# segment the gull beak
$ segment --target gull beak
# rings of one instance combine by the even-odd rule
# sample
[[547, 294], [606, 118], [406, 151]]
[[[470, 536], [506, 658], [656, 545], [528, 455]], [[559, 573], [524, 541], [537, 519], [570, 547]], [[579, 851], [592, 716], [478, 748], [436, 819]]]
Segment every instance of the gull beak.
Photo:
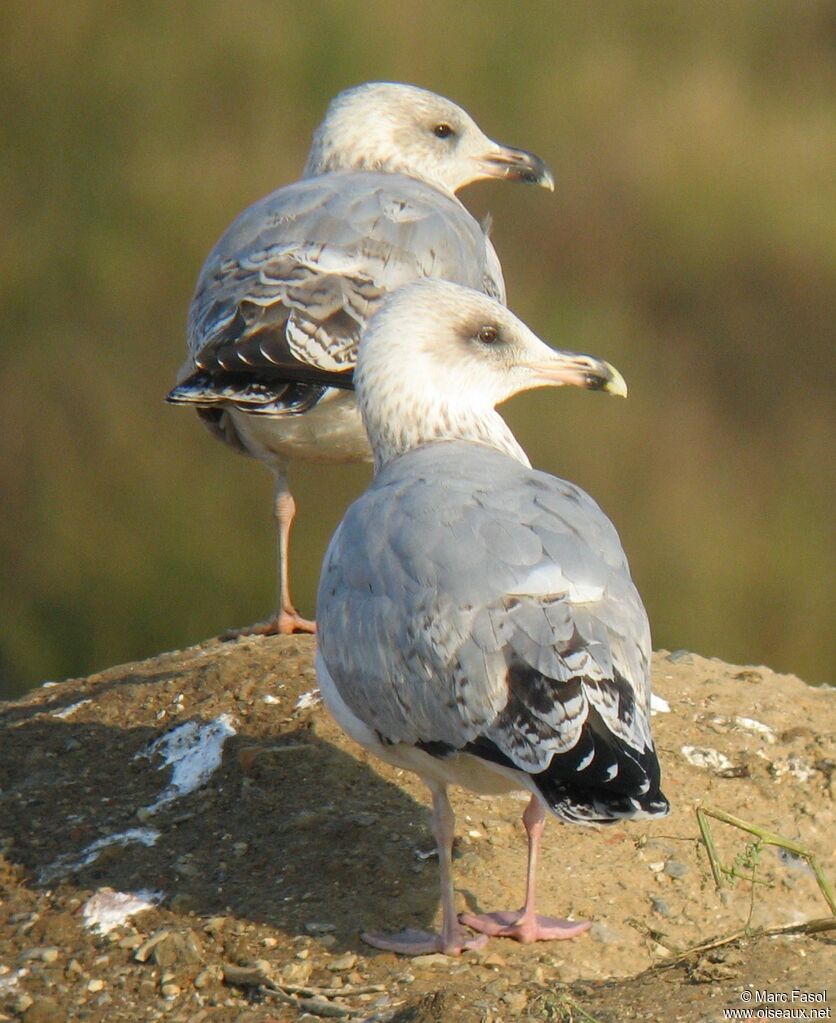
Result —
[[479, 161], [480, 167], [485, 177], [493, 177], [513, 181], [536, 184], [550, 191], [554, 191], [554, 177], [544, 161], [536, 155], [527, 151], [497, 144], [497, 147]]
[[526, 363], [525, 367], [537, 377], [540, 384], [555, 386], [575, 386], [590, 390], [601, 390], [610, 394], [623, 397], [627, 397], [627, 387], [624, 379], [617, 369], [605, 361], [588, 355], [559, 351], [554, 351], [553, 356], [546, 360]]

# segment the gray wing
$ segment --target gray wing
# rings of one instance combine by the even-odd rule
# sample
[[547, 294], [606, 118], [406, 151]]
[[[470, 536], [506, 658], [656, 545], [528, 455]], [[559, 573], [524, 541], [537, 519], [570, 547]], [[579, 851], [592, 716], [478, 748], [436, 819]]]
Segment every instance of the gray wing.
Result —
[[360, 330], [386, 293], [418, 277], [440, 277], [504, 298], [504, 286], [496, 255], [483, 230], [458, 201], [421, 182], [399, 174], [341, 173], [305, 180], [272, 193], [244, 212], [220, 239], [202, 269], [189, 313], [188, 330], [189, 361], [171, 400], [210, 404], [214, 401], [233, 402], [253, 412], [281, 415], [288, 382], [313, 388], [350, 386]]
[[[648, 778], [655, 762], [649, 724], [650, 627], [614, 528], [590, 497], [574, 485], [528, 468], [488, 448], [454, 443], [428, 446], [393, 462], [349, 511], [325, 558], [317, 614], [320, 647], [335, 683], [351, 711], [388, 741], [412, 743], [439, 755], [463, 750], [543, 778], [568, 776], [594, 788], [611, 783], [616, 806], [626, 789], [638, 798], [659, 793]], [[604, 813], [596, 795], [596, 820]]]

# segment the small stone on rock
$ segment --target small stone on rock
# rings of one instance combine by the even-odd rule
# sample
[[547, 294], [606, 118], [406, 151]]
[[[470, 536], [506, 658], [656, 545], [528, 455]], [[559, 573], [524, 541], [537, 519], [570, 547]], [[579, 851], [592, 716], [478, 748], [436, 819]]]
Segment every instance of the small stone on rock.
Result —
[[334, 959], [327, 965], [327, 969], [332, 972], [342, 972], [352, 970], [357, 961], [357, 955], [348, 951], [347, 953]]
[[525, 1010], [528, 1002], [528, 999], [525, 993], [521, 991], [509, 991], [502, 995], [501, 999], [508, 1007], [511, 1012], [517, 1014]]
[[309, 934], [320, 935], [329, 933], [336, 930], [336, 925], [325, 922], [312, 922], [314, 921], [305, 923], [305, 929]]
[[431, 953], [429, 954], [417, 956], [412, 959], [412, 966], [419, 968], [435, 968], [450, 967], [450, 961], [449, 957], [440, 953]]
[[292, 961], [284, 965], [281, 971], [281, 978], [287, 982], [295, 984], [304, 984], [308, 981], [313, 970], [313, 963], [306, 961]]
[[663, 898], [656, 896], [650, 896], [650, 901], [654, 912], [664, 917], [671, 917], [672, 913], [668, 904]]

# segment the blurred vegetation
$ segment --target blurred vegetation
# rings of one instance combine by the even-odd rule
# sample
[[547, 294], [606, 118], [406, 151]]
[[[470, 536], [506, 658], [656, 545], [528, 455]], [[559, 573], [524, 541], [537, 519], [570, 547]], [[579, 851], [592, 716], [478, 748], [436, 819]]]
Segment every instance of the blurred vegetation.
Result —
[[[512, 402], [508, 417], [536, 464], [577, 481], [594, 495], [617, 524], [652, 621], [656, 644], [799, 673], [811, 682], [833, 681], [833, 327], [836, 322], [836, 9], [831, 2], [576, 0], [520, 4], [401, 0], [370, 4], [339, 2], [6, 2], [0, 7], [0, 217], [2, 557], [0, 677], [3, 692], [183, 645], [265, 616], [276, 596], [269, 473], [214, 443], [193, 415], [161, 402], [184, 355], [184, 319], [199, 266], [222, 229], [248, 203], [300, 174], [312, 130], [331, 96], [346, 85], [377, 78], [415, 82], [456, 99], [496, 138], [537, 151], [554, 167], [556, 195], [496, 183], [477, 185], [462, 196], [477, 216], [491, 209], [513, 309], [553, 343], [606, 356], [623, 371], [632, 391], [627, 403], [579, 393], [538, 392]], [[300, 509], [294, 547], [294, 591], [303, 611], [312, 612], [319, 562], [331, 530], [368, 477], [364, 468], [327, 470], [299, 465], [292, 478]]]

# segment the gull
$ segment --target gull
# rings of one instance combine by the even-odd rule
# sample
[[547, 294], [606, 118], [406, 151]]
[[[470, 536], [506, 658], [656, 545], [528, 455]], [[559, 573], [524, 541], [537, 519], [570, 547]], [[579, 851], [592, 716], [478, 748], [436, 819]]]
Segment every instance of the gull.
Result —
[[295, 459], [320, 463], [370, 460], [370, 452], [351, 388], [359, 333], [386, 293], [416, 278], [443, 278], [483, 291], [505, 303], [505, 290], [500, 263], [486, 232], [455, 196], [457, 190], [487, 177], [534, 183], [553, 190], [553, 178], [539, 156], [491, 141], [459, 105], [425, 90], [397, 83], [368, 83], [337, 95], [316, 132], [302, 179], [261, 199], [239, 216], [216, 244], [201, 270], [188, 317], [188, 358], [167, 401], [194, 406], [211, 433], [232, 447], [265, 463], [275, 475], [274, 508], [278, 542], [278, 608], [272, 620], [232, 634], [315, 631], [315, 624], [299, 616], [290, 598], [288, 547], [295, 506], [287, 481], [288, 464]]
[[[318, 591], [317, 673], [324, 702], [347, 734], [383, 761], [418, 774], [430, 789], [440, 866], [442, 923], [440, 935], [416, 930], [362, 935], [369, 945], [402, 954], [461, 953], [499, 935], [527, 942], [575, 937], [591, 923], [537, 915], [535, 901], [536, 864], [547, 811], [566, 822], [593, 824], [668, 813], [650, 729], [650, 633], [646, 614], [614, 527], [592, 499], [574, 484], [534, 469], [495, 406], [519, 391], [541, 386], [573, 385], [625, 396], [625, 381], [606, 361], [549, 348], [506, 308], [490, 298], [449, 282], [425, 281], [404, 286], [386, 299], [363, 333], [355, 379], [357, 398], [374, 454], [375, 476], [369, 488], [348, 510], [327, 548]], [[528, 836], [528, 881], [523, 909], [455, 916], [451, 855], [455, 820], [446, 790], [451, 783], [486, 795], [524, 789], [531, 797], [522, 819]]]

